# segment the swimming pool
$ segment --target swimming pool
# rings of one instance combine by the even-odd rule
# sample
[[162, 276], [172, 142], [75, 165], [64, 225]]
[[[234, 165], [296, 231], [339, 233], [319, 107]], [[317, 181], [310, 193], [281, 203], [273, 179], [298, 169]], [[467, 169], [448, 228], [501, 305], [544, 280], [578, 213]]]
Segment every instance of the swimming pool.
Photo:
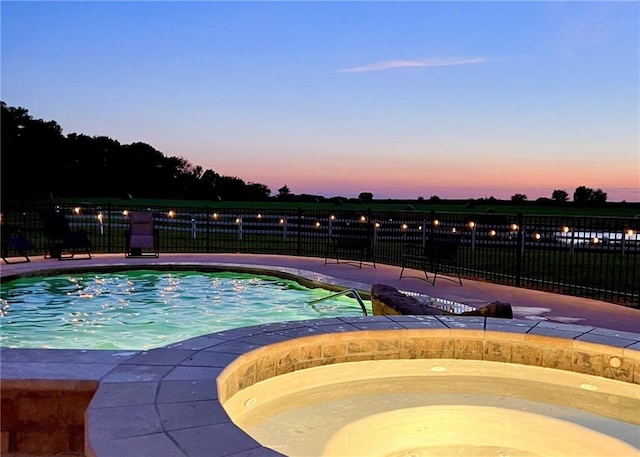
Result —
[[324, 317], [357, 316], [363, 313], [357, 300], [344, 296], [332, 298], [313, 305], [308, 302], [335, 294], [330, 290], [308, 287], [296, 281], [268, 275], [230, 271], [216, 272], [194, 271], [126, 270], [122, 271], [73, 273], [48, 276], [26, 277], [4, 282], [0, 291], [0, 346], [23, 348], [90, 349], [148, 349], [162, 346], [193, 337], [235, 328], [275, 322], [311, 319]]

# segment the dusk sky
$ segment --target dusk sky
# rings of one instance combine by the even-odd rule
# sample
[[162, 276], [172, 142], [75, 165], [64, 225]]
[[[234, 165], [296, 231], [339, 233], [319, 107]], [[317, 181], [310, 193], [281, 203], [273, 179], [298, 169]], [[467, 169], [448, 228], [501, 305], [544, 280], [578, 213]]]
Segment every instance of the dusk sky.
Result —
[[63, 2], [1, 1], [2, 100], [10, 106], [26, 107], [34, 118], [57, 121], [66, 133], [111, 137], [121, 143], [146, 142], [167, 156], [180, 156], [205, 169], [269, 186], [274, 195], [285, 183], [293, 193], [353, 197], [366, 190], [378, 198], [476, 198], [493, 196], [504, 199], [521, 192], [533, 200], [564, 188], [570, 195], [581, 185], [606, 191], [610, 201], [640, 201], [640, 4], [636, 2], [486, 2], [246, 1], [152, 2]]

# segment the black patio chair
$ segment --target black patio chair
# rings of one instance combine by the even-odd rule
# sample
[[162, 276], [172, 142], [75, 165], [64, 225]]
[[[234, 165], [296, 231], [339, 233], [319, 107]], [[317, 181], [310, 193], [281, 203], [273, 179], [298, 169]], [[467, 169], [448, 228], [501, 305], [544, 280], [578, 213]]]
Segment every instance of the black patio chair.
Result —
[[[30, 262], [29, 251], [35, 251], [36, 249], [30, 241], [20, 234], [11, 234], [2, 240], [2, 259], [6, 264], [25, 263]], [[18, 258], [23, 256], [24, 260], [9, 260], [9, 253], [14, 252], [18, 254]], [[13, 259], [14, 256], [10, 257]]]
[[[91, 243], [85, 230], [72, 231], [64, 215], [55, 211], [45, 211], [41, 213], [41, 219], [48, 250], [45, 254], [45, 258], [56, 258], [60, 260], [80, 259], [85, 258], [91, 259]], [[76, 257], [76, 254], [82, 254], [84, 257]]]

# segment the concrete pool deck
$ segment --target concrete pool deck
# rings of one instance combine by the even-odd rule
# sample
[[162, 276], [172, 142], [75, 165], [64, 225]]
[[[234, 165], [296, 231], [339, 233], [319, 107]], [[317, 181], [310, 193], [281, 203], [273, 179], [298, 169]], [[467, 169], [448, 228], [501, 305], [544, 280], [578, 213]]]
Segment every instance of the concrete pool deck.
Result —
[[[379, 264], [375, 269], [366, 265], [361, 269], [345, 264], [324, 264], [324, 259], [233, 254], [163, 254], [157, 259], [125, 259], [122, 254], [102, 255], [90, 260], [64, 261], [35, 258], [30, 263], [2, 265], [1, 277], [74, 268], [164, 264], [224, 265], [274, 269], [317, 281], [365, 290], [376, 283], [478, 306], [497, 300], [513, 304], [514, 320], [433, 316], [388, 316], [341, 318], [264, 325], [206, 335], [150, 351], [96, 351], [0, 349], [3, 408], [2, 454], [25, 451], [25, 444], [47, 446], [50, 453], [78, 451], [77, 431], [39, 429], [26, 436], [5, 427], [4, 393], [17, 393], [11, 400], [21, 413], [59, 422], [68, 402], [63, 395], [59, 403], [44, 404], [53, 411], [48, 414], [30, 398], [19, 397], [20, 392], [90, 392], [89, 408], [65, 412], [69, 415], [84, 415], [84, 450], [88, 456], [192, 457], [199, 456], [267, 456], [279, 454], [262, 446], [233, 424], [220, 403], [237, 391], [263, 379], [279, 374], [325, 364], [384, 358], [463, 358], [516, 363], [578, 372], [640, 385], [640, 310], [592, 300], [464, 280], [464, 287], [445, 279], [432, 286], [420, 280], [408, 278], [398, 280], [400, 268]], [[62, 449], [65, 439], [69, 449]]]

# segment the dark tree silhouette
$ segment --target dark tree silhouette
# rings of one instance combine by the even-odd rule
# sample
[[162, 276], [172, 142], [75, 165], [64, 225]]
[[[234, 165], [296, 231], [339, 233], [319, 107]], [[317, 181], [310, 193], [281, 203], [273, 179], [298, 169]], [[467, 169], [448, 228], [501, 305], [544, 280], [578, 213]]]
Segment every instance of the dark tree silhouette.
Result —
[[92, 196], [112, 197], [130, 195], [139, 197], [160, 198], [217, 199], [221, 197], [230, 200], [267, 200], [272, 192], [266, 185], [255, 183], [246, 184], [241, 178], [221, 176], [212, 170], [206, 170], [181, 157], [168, 157], [148, 144], [137, 142], [122, 146], [118, 141], [105, 136], [91, 137], [83, 134], [71, 133], [65, 137], [60, 126], [54, 121], [31, 118], [27, 109], [10, 107], [1, 101], [1, 139], [2, 149], [1, 162], [2, 196], [3, 200], [47, 197], [51, 194], [70, 197]]
[[554, 190], [551, 197], [554, 201], [559, 202], [567, 202], [569, 197], [567, 192], [563, 190], [559, 189], [555, 189], [557, 190]]

